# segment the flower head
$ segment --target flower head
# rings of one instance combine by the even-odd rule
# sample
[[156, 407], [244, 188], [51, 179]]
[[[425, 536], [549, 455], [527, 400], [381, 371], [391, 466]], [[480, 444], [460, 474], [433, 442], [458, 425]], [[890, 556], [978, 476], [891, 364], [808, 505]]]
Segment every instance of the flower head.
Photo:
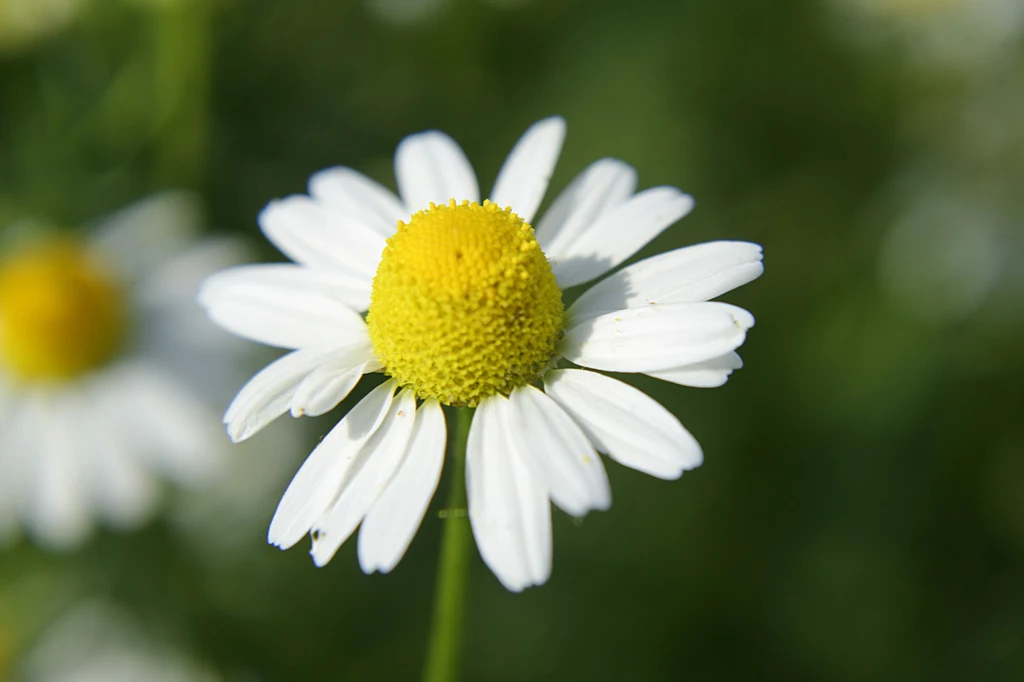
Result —
[[124, 340], [126, 307], [122, 292], [112, 273], [80, 244], [60, 241], [34, 245], [6, 259], [0, 265], [0, 360], [10, 373], [28, 380], [58, 380], [70, 378], [104, 364], [116, 354]]
[[701, 447], [670, 412], [630, 385], [592, 371], [562, 366], [568, 361], [584, 368], [644, 373], [682, 385], [720, 386], [741, 363], [735, 352], [754, 320], [745, 310], [710, 300], [762, 274], [760, 246], [738, 242], [719, 242], [676, 250], [635, 264], [601, 281], [565, 311], [561, 291], [607, 274], [693, 208], [692, 198], [673, 187], [658, 187], [636, 193], [636, 172], [622, 161], [602, 158], [583, 171], [532, 227], [565, 136], [563, 119], [550, 117], [532, 126], [511, 151], [489, 196], [482, 202], [473, 169], [453, 139], [435, 130], [405, 138], [395, 154], [399, 196], [349, 168], [332, 168], [313, 175], [307, 194], [271, 202], [259, 218], [264, 234], [297, 263], [240, 267], [208, 279], [200, 296], [212, 319], [239, 335], [292, 350], [245, 385], [224, 417], [232, 439], [244, 440], [283, 413], [321, 415], [342, 401], [365, 373], [380, 371], [390, 377], [359, 402], [318, 445], [289, 484], [271, 524], [268, 541], [285, 549], [312, 533], [314, 562], [323, 566], [359, 525], [359, 561], [366, 572], [391, 570], [400, 560], [423, 518], [442, 469], [446, 437], [442, 405], [476, 407], [466, 452], [469, 517], [482, 556], [504, 585], [514, 591], [545, 582], [551, 568], [550, 502], [576, 516], [610, 506], [611, 495], [599, 451], [624, 464], [661, 478], [675, 478], [702, 461]]
[[96, 522], [122, 527], [136, 525], [149, 516], [159, 498], [160, 478], [186, 485], [203, 481], [218, 468], [216, 422], [207, 417], [207, 404], [216, 398], [194, 370], [214, 357], [219, 365], [232, 367], [234, 340], [209, 324], [193, 304], [199, 283], [212, 271], [240, 261], [240, 247], [230, 242], [198, 242], [198, 215], [193, 199], [183, 194], [157, 195], [122, 210], [91, 230], [42, 235], [20, 242], [6, 241], [0, 254], [0, 451], [0, 542], [22, 529], [43, 545], [65, 549], [82, 542]]
[[171, 640], [162, 638], [118, 604], [100, 599], [76, 602], [59, 612], [52, 622], [46, 625], [11, 667], [19, 680], [103, 680], [111, 682], [137, 681], [166, 682], [220, 682], [223, 678], [209, 666], [198, 660]]
[[407, 224], [401, 222], [385, 248], [374, 279], [367, 322], [374, 351], [388, 373], [401, 385], [410, 387], [420, 399], [436, 399], [443, 404], [475, 406], [485, 397], [510, 391], [533, 380], [553, 359], [564, 321], [561, 292], [529, 225], [515, 214], [492, 203], [457, 205], [453, 199], [449, 205], [435, 206], [415, 214]]

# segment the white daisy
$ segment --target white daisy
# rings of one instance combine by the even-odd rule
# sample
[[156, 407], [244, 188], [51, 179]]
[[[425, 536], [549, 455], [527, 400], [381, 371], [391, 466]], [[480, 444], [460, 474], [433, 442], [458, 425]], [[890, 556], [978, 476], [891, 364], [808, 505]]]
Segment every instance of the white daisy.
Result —
[[1013, 64], [1008, 58], [1024, 30], [1024, 4], [1017, 0], [832, 0], [842, 19], [842, 29], [853, 37], [874, 44], [879, 38], [896, 37], [907, 47], [911, 58], [922, 65], [986, 71], [998, 66]]
[[[467, 474], [469, 517], [483, 559], [510, 591], [546, 582], [551, 568], [550, 500], [575, 517], [610, 506], [610, 491], [598, 450], [632, 468], [669, 480], [702, 463], [701, 447], [671, 413], [636, 388], [589, 369], [642, 373], [687, 386], [719, 386], [742, 364], [735, 352], [754, 320], [745, 310], [710, 300], [762, 274], [761, 247], [745, 242], [716, 242], [676, 250], [637, 263], [598, 283], [563, 312], [561, 290], [604, 276], [693, 208], [692, 198], [673, 187], [657, 187], [635, 193], [636, 171], [621, 161], [603, 158], [586, 169], [559, 195], [533, 231], [530, 226], [545, 193], [564, 138], [564, 121], [556, 117], [537, 122], [515, 145], [483, 205], [474, 172], [459, 145], [435, 130], [404, 138], [395, 153], [399, 196], [347, 167], [330, 168], [311, 177], [308, 194], [271, 202], [259, 217], [263, 233], [296, 264], [247, 265], [218, 274], [205, 283], [200, 299], [213, 319], [235, 334], [293, 351], [267, 367], [243, 387], [224, 417], [232, 440], [244, 440], [283, 413], [320, 415], [335, 407], [367, 372], [382, 371], [391, 377], [364, 397], [317, 446], [287, 488], [270, 526], [268, 542], [288, 549], [312, 531], [314, 563], [324, 566], [361, 522], [357, 555], [364, 571], [390, 571], [400, 560], [422, 520], [441, 473], [447, 434], [441, 405], [477, 406], [468, 439]], [[555, 368], [560, 358], [590, 369]]]
[[31, 648], [12, 666], [19, 681], [31, 682], [218, 682], [222, 677], [178, 647], [149, 633], [130, 615], [114, 604], [99, 600], [91, 600], [77, 604], [63, 613], [43, 631]]
[[0, 0], [0, 54], [7, 52], [15, 52], [29, 47], [65, 29], [85, 5], [84, 0], [36, 0], [29, 2], [22, 0]]
[[242, 261], [239, 244], [222, 240], [197, 243], [200, 212], [190, 196], [168, 193], [129, 206], [86, 233], [51, 233], [5, 244], [0, 256], [0, 541], [12, 538], [21, 528], [41, 544], [66, 549], [83, 541], [96, 521], [126, 528], [143, 522], [159, 500], [159, 478], [186, 485], [203, 482], [219, 469], [222, 437], [209, 411], [219, 387], [239, 377], [239, 341], [210, 324], [194, 301], [200, 282], [211, 273]]
[[[382, 20], [396, 24], [410, 25], [435, 17], [451, 5], [449, 0], [363, 0], [368, 10]], [[503, 9], [510, 9], [526, 4], [530, 0], [483, 0], [488, 4]]]

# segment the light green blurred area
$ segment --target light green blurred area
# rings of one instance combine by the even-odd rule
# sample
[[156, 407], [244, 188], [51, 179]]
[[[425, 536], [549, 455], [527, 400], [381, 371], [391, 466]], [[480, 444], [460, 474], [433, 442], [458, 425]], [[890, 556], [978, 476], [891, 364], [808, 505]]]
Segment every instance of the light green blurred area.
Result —
[[[764, 245], [766, 274], [726, 299], [751, 310], [759, 320], [741, 351], [747, 365], [719, 390], [694, 389], [630, 378], [677, 414], [705, 448], [705, 465], [673, 483], [656, 480], [608, 462], [615, 505], [580, 522], [556, 511], [554, 574], [549, 584], [521, 595], [508, 594], [474, 555], [466, 649], [466, 680], [1019, 680], [1024, 678], [1024, 368], [1020, 347], [1024, 334], [1024, 13], [1015, 0], [774, 0], [438, 2], [218, 0], [0, 0], [0, 226], [32, 219], [72, 227], [158, 189], [182, 186], [200, 190], [217, 229], [251, 238], [266, 259], [279, 259], [259, 236], [255, 216], [269, 199], [303, 192], [310, 173], [338, 163], [355, 167], [393, 187], [390, 155], [403, 135], [433, 127], [449, 132], [464, 146], [487, 188], [514, 140], [530, 123], [553, 112], [566, 116], [569, 136], [552, 185], [559, 189], [593, 159], [615, 155], [638, 168], [641, 187], [669, 184], [694, 194], [698, 208], [639, 255], [715, 239], [751, 240]], [[301, 548], [282, 554], [264, 543], [277, 496], [264, 500], [262, 516], [231, 530], [230, 543], [194, 543], [166, 520], [135, 533], [105, 533], [76, 553], [51, 556], [25, 542], [0, 554], [0, 659], [24, 652], [60, 609], [81, 599], [103, 597], [128, 612], [153, 638], [174, 644], [227, 680], [405, 680], [417, 678], [424, 654], [441, 523], [442, 492], [404, 560], [391, 576], [362, 576], [350, 541], [327, 567], [317, 570]], [[291, 472], [351, 404], [349, 400], [279, 455]]]

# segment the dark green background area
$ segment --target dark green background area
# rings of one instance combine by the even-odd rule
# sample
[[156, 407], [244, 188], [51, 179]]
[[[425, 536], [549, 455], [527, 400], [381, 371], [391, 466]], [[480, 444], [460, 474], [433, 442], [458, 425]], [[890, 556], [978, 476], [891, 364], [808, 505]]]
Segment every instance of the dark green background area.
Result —
[[[671, 409], [704, 446], [706, 464], [675, 482], [658, 481], [608, 461], [614, 507], [578, 521], [556, 511], [554, 573], [548, 585], [517, 595], [506, 592], [474, 554], [468, 616], [465, 680], [735, 680], [840, 681], [1024, 680], [1024, 360], [1024, 285], [1020, 278], [1024, 122], [992, 159], [973, 154], [977, 135], [961, 116], [983, 86], [1024, 98], [1024, 45], [1007, 44], [995, 65], [955, 68], [918, 61], [897, 36], [811, 0], [535, 1], [510, 10], [462, 0], [424, 22], [401, 27], [380, 21], [357, 2], [234, 0], [161, 20], [141, 3], [95, 0], [66, 32], [24, 52], [0, 55], [0, 224], [30, 215], [72, 227], [156, 189], [180, 185], [201, 190], [216, 228], [253, 238], [267, 259], [279, 258], [258, 235], [255, 217], [267, 200], [303, 191], [309, 174], [330, 165], [349, 164], [393, 187], [391, 155], [401, 136], [431, 127], [445, 130], [462, 143], [487, 189], [516, 137], [533, 121], [556, 112], [568, 120], [568, 139], [552, 185], [559, 189], [594, 158], [618, 156], [638, 168], [641, 187], [670, 184], [694, 194], [698, 208], [639, 255], [716, 239], [750, 240], [764, 245], [766, 275], [725, 298], [752, 311], [759, 321], [740, 351], [747, 365], [719, 390], [685, 388], [645, 378], [628, 378]], [[110, 595], [155, 631], [191, 648], [233, 681], [408, 680], [419, 676], [427, 636], [441, 524], [442, 491], [403, 562], [391, 576], [362, 576], [350, 541], [326, 568], [316, 569], [301, 547], [281, 554], [263, 539], [277, 499], [266, 499], [264, 516], [236, 532], [237, 552], [201, 553], [159, 521], [135, 534], [103, 534], [79, 553], [53, 557], [24, 543], [0, 556], [0, 586], [37, 571], [58, 576], [70, 593]], [[975, 309], [942, 320], [919, 318], [889, 296], [879, 276], [879, 255], [907, 197], [898, 180], [909, 167], [972, 189], [989, 211], [1005, 216], [1006, 262], [989, 296]], [[350, 407], [351, 399], [312, 429], [320, 436]], [[298, 468], [313, 441], [279, 454]], [[211, 11], [211, 34], [203, 37], [201, 11]], [[878, 31], [878, 40], [857, 40], [857, 30]]]

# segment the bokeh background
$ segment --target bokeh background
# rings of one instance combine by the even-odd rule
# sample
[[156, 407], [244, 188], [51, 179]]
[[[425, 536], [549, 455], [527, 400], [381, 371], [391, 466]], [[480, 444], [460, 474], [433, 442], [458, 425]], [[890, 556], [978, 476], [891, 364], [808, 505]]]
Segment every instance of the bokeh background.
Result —
[[[74, 227], [159, 189], [184, 188], [200, 192], [212, 231], [249, 239], [260, 260], [280, 259], [259, 236], [254, 217], [269, 199], [303, 191], [310, 173], [335, 164], [351, 165], [392, 186], [391, 155], [402, 135], [436, 126], [459, 139], [488, 187], [512, 143], [531, 122], [556, 112], [567, 118], [569, 135], [552, 187], [561, 187], [590, 161], [610, 154], [636, 166], [642, 187], [669, 183], [694, 194], [698, 208], [639, 255], [715, 239], [751, 239], [765, 248], [766, 274], [726, 298], [753, 311], [759, 321], [742, 350], [746, 365], [720, 390], [693, 389], [630, 378], [677, 414], [705, 447], [706, 464], [675, 482], [658, 481], [609, 462], [615, 505], [580, 522], [555, 513], [555, 569], [550, 584], [519, 595], [507, 593], [474, 555], [465, 652], [465, 680], [554, 680], [1024, 680], [1024, 229], [1024, 4], [1016, 0], [534, 0], [0, 0], [0, 230], [30, 217]], [[43, 647], [72, 646], [88, 636], [56, 633], [73, 615], [92, 636], [156, 660], [173, 652], [193, 666], [177, 681], [416, 680], [425, 653], [444, 498], [440, 494], [405, 559], [391, 576], [363, 576], [350, 541], [326, 568], [316, 569], [302, 548], [283, 553], [265, 544], [265, 529], [290, 475], [353, 399], [228, 475], [237, 484], [253, 468], [274, 466], [272, 483], [233, 490], [250, 512], [225, 523], [215, 507], [171, 497], [164, 515], [136, 532], [102, 532], [80, 550], [53, 554], [24, 539], [0, 552], [0, 679], [23, 680]]]

